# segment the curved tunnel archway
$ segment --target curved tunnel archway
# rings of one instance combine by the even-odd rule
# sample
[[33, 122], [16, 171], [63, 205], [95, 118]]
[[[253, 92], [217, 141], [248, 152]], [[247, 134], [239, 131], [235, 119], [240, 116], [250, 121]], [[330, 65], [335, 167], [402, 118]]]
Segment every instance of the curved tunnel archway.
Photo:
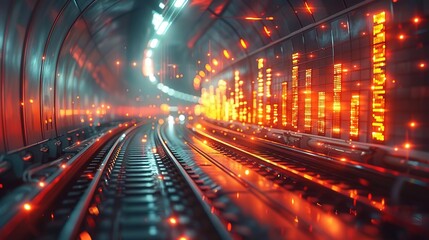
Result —
[[[313, 117], [310, 129], [304, 126], [305, 113], [290, 110], [284, 118], [291, 118], [296, 115], [300, 122], [293, 130], [363, 142], [387, 144], [392, 147], [401, 145], [412, 132], [415, 147], [422, 150], [427, 147], [424, 106], [420, 104], [426, 100], [425, 94], [416, 92], [421, 80], [405, 84], [407, 73], [422, 79], [425, 69], [426, 27], [427, 4], [421, 1], [404, 2], [400, 1], [353, 1], [349, 0], [325, 1], [271, 1], [254, 2], [238, 1], [191, 1], [173, 24], [170, 31], [161, 39], [161, 45], [155, 54], [155, 64], [162, 83], [175, 89], [197, 95], [201, 89], [192, 90], [192, 80], [207, 63], [222, 60], [214, 73], [208, 73], [211, 82], [224, 78], [231, 89], [235, 70], [242, 71], [242, 79], [247, 82], [245, 98], [250, 102], [257, 87], [249, 82], [257, 80], [258, 68], [257, 59], [263, 58], [266, 62], [265, 67], [273, 71], [272, 84], [277, 99], [272, 101], [277, 107], [277, 114], [281, 114], [279, 101], [282, 82], [287, 84], [286, 91], [290, 96], [299, 93], [305, 84], [305, 68], [313, 69], [314, 78], [323, 79], [324, 83], [312, 83], [327, 86], [316, 90], [327, 94], [327, 101], [331, 101], [331, 83], [333, 71], [327, 69], [342, 61], [343, 69], [357, 68], [353, 72], [344, 74], [345, 90], [352, 89], [338, 99], [347, 111], [350, 99], [356, 90], [362, 94], [359, 113], [359, 135], [352, 138], [347, 130], [350, 126], [350, 113], [341, 114], [333, 124], [335, 116], [329, 113], [326, 125], [330, 130], [317, 133], [317, 109], [307, 115]], [[103, 112], [101, 119], [93, 122], [114, 120], [117, 113], [148, 104], [160, 94], [155, 86], [146, 83], [140, 72], [144, 47], [155, 33], [150, 24], [153, 11], [163, 13], [155, 1], [3, 1], [0, 15], [1, 43], [1, 76], [2, 96], [0, 130], [1, 135], [0, 150], [6, 152], [59, 136], [70, 130], [89, 125], [88, 113]], [[387, 72], [395, 82], [404, 82], [404, 87], [397, 88], [389, 83], [389, 88], [385, 121], [387, 141], [373, 141], [371, 113], [371, 89], [353, 86], [353, 82], [370, 86], [374, 69], [367, 63], [371, 61], [372, 19], [376, 10], [386, 11], [389, 34], [393, 34], [396, 28], [403, 29], [403, 37], [407, 34], [407, 42], [397, 42], [393, 35], [387, 40], [388, 52]], [[298, 63], [298, 88], [292, 87], [292, 56], [295, 52], [305, 56]], [[414, 51], [418, 59], [415, 63], [412, 57], [401, 57], [401, 50], [412, 51], [410, 44], [417, 44], [418, 49]], [[410, 121], [418, 122], [422, 131], [403, 130]], [[305, 102], [287, 100], [287, 104], [296, 108], [304, 108]], [[404, 101], [403, 96], [412, 93], [416, 97]], [[415, 15], [423, 19], [418, 23], [411, 23]], [[311, 101], [314, 107], [319, 103], [315, 96]], [[406, 109], [402, 105], [413, 105], [413, 110]], [[403, 66], [408, 69], [402, 71], [394, 66]], [[405, 67], [406, 61], [416, 67]], [[198, 77], [203, 86], [206, 79]], [[330, 132], [345, 129], [339, 134]], [[263, 105], [268, 100], [260, 99]], [[278, 125], [280, 129], [289, 129]]]

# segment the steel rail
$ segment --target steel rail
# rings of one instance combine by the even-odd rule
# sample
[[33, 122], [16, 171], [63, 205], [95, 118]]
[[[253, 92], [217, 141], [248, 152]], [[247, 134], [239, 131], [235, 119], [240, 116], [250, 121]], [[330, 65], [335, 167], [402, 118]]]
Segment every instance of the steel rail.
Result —
[[108, 162], [114, 153], [117, 148], [120, 144], [125, 142], [126, 138], [130, 135], [130, 133], [142, 125], [141, 124], [137, 124], [125, 131], [113, 145], [103, 160], [99, 167], [90, 184], [80, 199], [72, 213], [69, 218], [69, 219], [62, 229], [59, 235], [59, 239], [77, 239], [78, 234], [83, 221], [92, 199], [99, 183], [103, 175]]
[[[245, 187], [250, 192], [273, 209], [276, 212], [281, 213], [282, 216], [289, 220], [294, 221], [296, 214], [295, 212], [289, 209], [282, 204], [266, 194], [265, 192], [261, 190], [256, 186], [243, 178], [239, 176], [223, 164], [202, 150], [197, 146], [190, 142], [193, 142], [188, 137], [187, 145], [189, 146], [214, 165], [221, 169], [223, 171]], [[304, 219], [304, 225], [300, 227], [307, 230], [310, 225], [311, 227], [311, 222]], [[364, 234], [359, 233], [359, 239], [366, 239], [371, 237]], [[320, 233], [325, 234], [324, 237], [329, 238], [333, 237], [326, 232], [321, 229]]]
[[160, 126], [157, 126], [157, 132], [158, 140], [164, 150], [168, 156], [172, 161], [196, 197], [198, 203], [202, 206], [203, 210], [208, 218], [210, 222], [215, 229], [219, 235], [220, 239], [233, 239], [229, 233], [225, 228], [221, 221], [216, 215], [211, 212], [211, 206], [207, 202], [203, 200], [204, 195], [192, 179], [186, 172], [185, 170], [174, 155], [170, 150], [165, 142], [165, 140], [161, 134]]
[[[99, 137], [96, 141], [89, 145], [73, 157], [64, 165], [63, 169], [46, 180], [44, 187], [36, 186], [29, 186], [30, 190], [22, 194], [17, 202], [14, 202], [9, 211], [0, 218], [0, 239], [15, 239], [24, 238], [27, 233], [33, 230], [33, 224], [37, 218], [41, 216], [62, 192], [70, 181], [80, 170], [91, 156], [95, 153], [114, 136], [122, 131], [123, 127], [118, 127]], [[25, 203], [32, 209], [26, 210], [23, 208]]]
[[[385, 205], [384, 201], [379, 202], [362, 197], [351, 193], [350, 191], [343, 189], [335, 184], [331, 184], [328, 180], [319, 179], [308, 174], [299, 171], [271, 160], [235, 146], [212, 136], [200, 130], [194, 130], [194, 132], [215, 142], [228, 148], [232, 149], [263, 163], [267, 167], [269, 167], [279, 172], [286, 172], [294, 176], [298, 179], [311, 183], [315, 185], [334, 192], [346, 198], [352, 199], [370, 208], [376, 209], [382, 213], [384, 219], [393, 222], [399, 222], [403, 226], [412, 232], [420, 234], [425, 233], [429, 233], [429, 230], [423, 228], [403, 220], [398, 214], [398, 209], [394, 206], [389, 206]], [[427, 188], [426, 182], [424, 182], [414, 179], [405, 178], [403, 181], [416, 184], [420, 187]]]

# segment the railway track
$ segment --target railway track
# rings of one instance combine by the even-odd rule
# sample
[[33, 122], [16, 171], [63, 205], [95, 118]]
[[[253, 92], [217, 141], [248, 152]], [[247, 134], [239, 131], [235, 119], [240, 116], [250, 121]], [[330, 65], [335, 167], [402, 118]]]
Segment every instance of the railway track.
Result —
[[[26, 206], [32, 206], [27, 209], [22, 209], [18, 214], [26, 214], [23, 218], [14, 218], [1, 228], [0, 239], [77, 239], [225, 239], [238, 239], [253, 236], [265, 237], [265, 232], [256, 223], [244, 217], [239, 221], [242, 227], [231, 229], [227, 218], [223, 217], [220, 211], [211, 204], [219, 200], [225, 208], [236, 213], [238, 208], [229, 201], [208, 195], [202, 191], [213, 191], [210, 187], [200, 187], [201, 181], [193, 168], [186, 165], [175, 150], [171, 151], [167, 146], [160, 130], [156, 130], [155, 124], [146, 124], [132, 127], [106, 143], [88, 157], [86, 161], [74, 174], [50, 202], [55, 204], [45, 204], [30, 200]], [[50, 184], [50, 189], [55, 189], [56, 181]], [[43, 194], [50, 195], [47, 189]]]
[[[384, 183], [365, 185], [355, 177], [363, 178], [369, 182], [385, 180], [390, 181], [388, 176], [371, 177], [376, 173], [370, 171], [360, 174], [357, 169], [335, 166], [331, 161], [327, 165], [305, 154], [297, 162], [298, 151], [288, 154], [284, 148], [265, 145], [238, 139], [239, 135], [227, 136], [222, 132], [218, 136], [202, 131], [191, 131], [183, 125], [172, 126], [168, 124], [142, 123], [125, 130], [118, 131], [86, 154], [77, 154], [83, 158], [67, 163], [61, 178], [54, 178], [27, 202], [30, 209], [21, 204], [15, 206], [22, 209], [0, 228], [0, 239], [158, 239], [282, 239], [287, 238], [310, 239], [314, 238], [331, 239], [352, 238], [356, 239], [399, 238], [424, 238], [427, 230], [404, 217], [405, 225], [398, 218], [397, 212], [408, 207], [407, 212], [426, 214], [423, 199], [410, 197], [404, 201], [391, 200], [391, 189], [383, 189]], [[427, 188], [424, 182], [415, 181], [417, 185], [408, 190], [423, 194]], [[418, 207], [410, 210], [408, 203]], [[407, 180], [404, 184], [412, 184]]]
[[193, 128], [198, 137], [223, 154], [257, 171], [261, 174], [273, 180], [289, 190], [299, 192], [303, 198], [312, 203], [336, 214], [346, 214], [352, 216], [357, 225], [375, 226], [383, 236], [392, 240], [396, 236], [405, 236], [409, 238], [423, 238], [427, 233], [429, 210], [427, 206], [429, 185], [427, 180], [395, 172], [347, 162], [345, 159], [333, 159], [311, 153], [304, 152], [262, 139], [259, 140], [223, 129], [218, 129], [207, 127], [206, 131]]

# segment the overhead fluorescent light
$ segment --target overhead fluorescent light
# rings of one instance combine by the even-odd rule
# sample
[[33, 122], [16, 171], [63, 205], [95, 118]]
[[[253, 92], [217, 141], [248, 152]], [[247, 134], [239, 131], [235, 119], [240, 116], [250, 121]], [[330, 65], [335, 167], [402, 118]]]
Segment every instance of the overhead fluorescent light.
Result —
[[150, 49], [149, 49], [145, 51], [145, 57], [150, 58], [153, 56], [153, 51]]
[[176, 0], [174, 3], [174, 7], [179, 8], [183, 7], [186, 2], [186, 0]]
[[164, 21], [160, 24], [159, 28], [158, 28], [156, 33], [159, 35], [161, 35], [165, 34], [170, 24], [169, 22], [165, 21]]
[[157, 39], [152, 39], [150, 42], [149, 46], [151, 47], [149, 48], [156, 48], [158, 46], [159, 40]]
[[152, 23], [153, 24], [155, 29], [158, 29], [160, 25], [163, 21], [163, 19], [164, 19], [162, 15], [156, 12], [153, 12], [153, 16]]

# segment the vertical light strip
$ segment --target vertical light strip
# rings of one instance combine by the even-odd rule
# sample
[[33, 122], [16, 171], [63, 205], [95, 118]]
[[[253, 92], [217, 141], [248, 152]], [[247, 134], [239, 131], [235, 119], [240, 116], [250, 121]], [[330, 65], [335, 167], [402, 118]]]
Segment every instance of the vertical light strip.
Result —
[[216, 118], [214, 119], [219, 120], [221, 119], [221, 113], [222, 109], [221, 104], [221, 98], [220, 89], [218, 86], [215, 90], [215, 97], [216, 95], [215, 99], [216, 105], [215, 109], [216, 113]]
[[243, 87], [244, 81], [240, 79], [239, 82], [239, 117], [240, 121], [247, 121], [247, 101], [243, 101], [244, 99]]
[[319, 92], [318, 95], [318, 133], [321, 134], [325, 134], [325, 102], [326, 98], [325, 96], [325, 92]]
[[263, 73], [264, 63], [264, 59], [262, 58], [258, 59], [257, 58], [258, 64], [258, 68], [257, 87], [257, 124], [261, 125], [263, 124], [264, 112], [263, 106], [264, 88], [264, 80]]
[[304, 94], [305, 98], [304, 117], [304, 125], [305, 131], [310, 132], [311, 132], [311, 110], [312, 112], [311, 105], [311, 83], [312, 73], [312, 69], [306, 69], [305, 76], [305, 90]]
[[227, 84], [225, 80], [219, 80], [218, 84], [219, 94], [219, 108], [220, 106], [219, 119], [222, 120], [227, 121], [229, 120], [227, 115], [228, 111], [227, 106], [227, 98], [226, 94]]
[[372, 99], [372, 139], [379, 141], [385, 141], [385, 96], [386, 70], [386, 48], [385, 25], [386, 19], [385, 12], [382, 12], [373, 16], [373, 64]]
[[209, 111], [208, 106], [209, 108], [209, 100], [208, 93], [206, 88], [202, 88], [201, 91], [201, 98], [202, 112], [205, 116], [210, 117], [209, 115]]
[[334, 134], [339, 134], [340, 132], [340, 128], [341, 120], [340, 122], [341, 101], [341, 96], [342, 68], [342, 64], [335, 64], [334, 67], [334, 79], [333, 100], [333, 128], [332, 130]]
[[266, 123], [264, 124], [270, 125], [272, 122], [271, 115], [272, 111], [271, 100], [271, 93], [272, 73], [272, 69], [267, 67], [266, 72], [265, 93], [265, 117]]
[[282, 100], [281, 104], [282, 110], [282, 126], [287, 126], [287, 82], [283, 82], [282, 85]]
[[277, 125], [279, 120], [278, 107], [278, 103], [273, 103], [273, 124], [276, 125]]
[[209, 86], [208, 101], [208, 114], [209, 118], [214, 119], [216, 118], [216, 102], [214, 86], [212, 85]]
[[239, 118], [240, 105], [240, 100], [239, 96], [240, 92], [240, 88], [239, 84], [240, 78], [239, 71], [235, 71], [234, 74], [234, 99], [233, 116], [233, 120], [242, 120], [240, 119]]
[[292, 54], [292, 100], [292, 116], [291, 123], [292, 127], [297, 128], [298, 126], [298, 94], [299, 96], [298, 87], [298, 65], [297, 67], [298, 61], [298, 57], [299, 57], [298, 53], [293, 53], [295, 54]]
[[257, 91], [253, 91], [252, 94], [252, 102], [253, 100], [252, 105], [252, 114], [251, 118], [252, 116], [251, 122], [253, 123], [257, 123], [257, 109], [258, 111], [257, 106]]
[[350, 137], [358, 137], [359, 127], [359, 103], [360, 105], [359, 99], [359, 95], [352, 95], [351, 101], [350, 118]]

